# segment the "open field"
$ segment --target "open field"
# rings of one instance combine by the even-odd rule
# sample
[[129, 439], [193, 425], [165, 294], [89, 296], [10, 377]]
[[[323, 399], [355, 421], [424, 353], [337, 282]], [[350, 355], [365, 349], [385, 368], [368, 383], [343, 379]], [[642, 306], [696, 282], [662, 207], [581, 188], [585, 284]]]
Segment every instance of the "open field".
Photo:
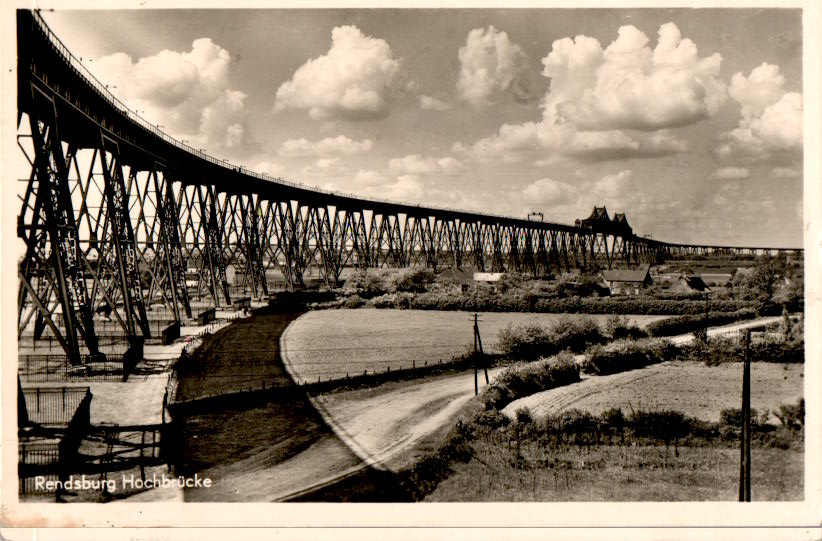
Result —
[[[669, 362], [608, 376], [584, 376], [581, 382], [535, 394], [512, 402], [502, 411], [511, 418], [518, 408], [527, 407], [534, 417], [556, 414], [569, 409], [580, 409], [597, 415], [611, 408], [619, 408], [626, 412], [633, 410], [675, 410], [702, 420], [715, 422], [719, 421], [721, 409], [741, 407], [742, 363], [725, 363], [711, 367], [698, 362]], [[755, 362], [751, 369], [751, 407], [760, 411], [764, 409], [775, 410], [782, 404], [793, 404], [804, 395], [804, 365]], [[769, 422], [779, 422], [772, 415]]]
[[[398, 370], [440, 362], [448, 362], [452, 357], [469, 352], [473, 345], [473, 314], [466, 312], [377, 309], [309, 311], [289, 326], [283, 337], [283, 351], [292, 372], [298, 382], [316, 381], [318, 377], [326, 379], [372, 373]], [[509, 324], [519, 325], [533, 323], [548, 326], [562, 317], [590, 317], [603, 326], [608, 315], [577, 315], [565, 316], [557, 314], [482, 312], [479, 326], [485, 352], [496, 353], [496, 342], [499, 331]], [[642, 326], [667, 316], [629, 316], [629, 320]]]
[[[472, 457], [469, 463], [452, 465], [454, 472], [424, 500], [429, 502], [474, 501], [736, 501], [738, 495], [739, 449], [725, 445], [667, 448], [663, 445], [598, 445], [587, 447], [573, 445], [547, 449], [533, 441], [523, 442], [520, 447], [520, 460], [516, 459], [516, 449], [506, 441], [492, 441], [480, 438], [472, 443]], [[752, 450], [752, 501], [795, 501], [804, 499], [803, 465], [804, 453], [799, 449], [780, 449], [755, 446]]]

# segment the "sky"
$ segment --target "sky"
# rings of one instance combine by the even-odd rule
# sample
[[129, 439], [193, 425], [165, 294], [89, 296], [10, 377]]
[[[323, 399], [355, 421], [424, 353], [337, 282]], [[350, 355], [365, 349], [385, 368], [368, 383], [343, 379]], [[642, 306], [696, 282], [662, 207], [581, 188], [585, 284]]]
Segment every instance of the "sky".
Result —
[[42, 14], [55, 33], [117, 97], [165, 132], [216, 157], [295, 182], [370, 197], [522, 217], [541, 211], [547, 221], [569, 223], [588, 216], [594, 206], [606, 206], [610, 214], [624, 211], [635, 232], [669, 242], [755, 246], [802, 247], [803, 152], [802, 37], [801, 9], [519, 9], [173, 10], [55, 11]]

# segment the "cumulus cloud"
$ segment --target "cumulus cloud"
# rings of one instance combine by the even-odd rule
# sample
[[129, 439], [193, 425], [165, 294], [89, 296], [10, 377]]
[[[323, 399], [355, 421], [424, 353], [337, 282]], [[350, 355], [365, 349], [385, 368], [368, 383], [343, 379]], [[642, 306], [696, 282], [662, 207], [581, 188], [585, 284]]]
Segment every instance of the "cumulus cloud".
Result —
[[286, 170], [283, 165], [276, 162], [268, 161], [258, 161], [255, 166], [251, 169], [255, 172], [262, 173], [275, 177], [281, 177], [286, 174]]
[[730, 166], [728, 167], [721, 167], [711, 173], [708, 178], [714, 180], [744, 179], [748, 178], [750, 175], [750, 169]]
[[672, 22], [660, 26], [656, 48], [651, 49], [646, 35], [633, 26], [624, 26], [619, 29], [617, 39], [603, 50], [597, 39], [581, 36], [554, 41], [552, 50], [543, 60], [543, 75], [551, 79], [551, 88], [544, 101], [545, 120], [570, 122], [580, 129], [596, 130], [614, 129], [654, 130], [692, 124], [715, 113], [726, 99], [726, 87], [719, 77], [722, 58], [717, 52], [708, 57], [700, 57], [695, 44], [690, 39], [683, 39], [679, 30]]
[[730, 91], [731, 97], [739, 104], [741, 115], [738, 127], [719, 135], [723, 143], [716, 153], [723, 158], [731, 158], [740, 156], [755, 160], [764, 160], [776, 154], [797, 154], [802, 148], [803, 129], [802, 122], [803, 110], [802, 93], [784, 91], [785, 78], [780, 74], [778, 66], [764, 63], [752, 70], [747, 77], [741, 73], [737, 73], [732, 77]]
[[637, 133], [630, 134], [622, 130], [580, 131], [568, 124], [544, 122], [526, 122], [522, 124], [505, 124], [500, 127], [497, 134], [478, 140], [467, 146], [457, 142], [453, 147], [454, 152], [462, 153], [480, 161], [492, 161], [501, 160], [506, 163], [520, 162], [534, 155], [543, 155], [542, 159], [537, 160], [536, 165], [552, 165], [558, 156], [567, 156], [590, 161], [658, 156], [679, 153], [687, 149], [687, 143], [664, 131], [651, 134]]
[[419, 95], [420, 108], [424, 110], [444, 111], [449, 110], [452, 108], [451, 104], [433, 97], [425, 95]]
[[356, 26], [342, 26], [333, 28], [331, 48], [326, 54], [308, 61], [297, 69], [290, 80], [282, 84], [276, 92], [274, 112], [290, 109], [306, 110], [312, 119], [333, 119], [368, 120], [386, 116], [389, 111], [389, 98], [400, 68], [399, 60], [395, 59], [388, 43], [384, 40], [364, 35]]
[[331, 156], [337, 156], [344, 155], [348, 156], [365, 153], [369, 152], [373, 147], [373, 141], [369, 139], [365, 139], [361, 141], [357, 141], [343, 135], [325, 138], [319, 141], [309, 141], [304, 138], [286, 140], [280, 147], [278, 151], [279, 155], [284, 157]]
[[469, 32], [465, 45], [459, 49], [460, 71], [456, 85], [459, 99], [477, 107], [489, 106], [494, 96], [507, 89], [524, 66], [525, 55], [521, 47], [511, 42], [505, 32], [498, 31], [493, 25], [485, 29], [481, 28], [474, 29]]
[[424, 185], [419, 176], [411, 174], [392, 176], [379, 171], [361, 169], [353, 176], [353, 180], [343, 188], [335, 184], [327, 184], [328, 189], [335, 189], [352, 190], [358, 194], [367, 197], [400, 201], [420, 201], [425, 194]]
[[607, 175], [595, 184], [594, 189], [595, 194], [605, 199], [621, 199], [625, 197], [632, 186], [633, 174], [632, 170], [624, 170], [614, 174]]
[[413, 154], [400, 158], [394, 158], [389, 161], [389, 170], [396, 175], [410, 174], [411, 175], [420, 175], [443, 174], [451, 176], [461, 174], [464, 170], [464, 166], [462, 162], [450, 156], [443, 157], [438, 159], [430, 156], [422, 156], [417, 154]]
[[651, 49], [647, 36], [631, 25], [621, 27], [615, 40], [604, 49], [598, 40], [583, 35], [554, 41], [551, 52], [543, 59], [543, 75], [552, 81], [542, 101], [543, 114], [539, 121], [502, 125], [497, 133], [468, 145], [458, 144], [453, 148], [481, 160], [517, 161], [536, 156], [539, 163], [551, 163], [550, 156], [568, 156], [583, 160], [604, 160], [659, 156], [684, 152], [688, 147], [686, 142], [673, 135], [669, 129], [695, 123], [714, 114], [727, 99], [727, 89], [718, 76], [722, 58], [718, 53], [702, 58], [691, 40], [683, 38], [675, 24], [669, 23], [660, 26], [656, 48]]
[[565, 204], [569, 202], [574, 194], [573, 187], [565, 183], [549, 178], [543, 178], [537, 180], [525, 187], [522, 191], [524, 198], [529, 204], [540, 205], [545, 205], [549, 204], [558, 205]]
[[230, 87], [230, 74], [231, 58], [228, 52], [208, 38], [199, 38], [192, 43], [191, 50], [183, 52], [164, 50], [152, 56], [140, 58], [136, 61], [124, 53], [117, 53], [97, 59], [94, 63], [95, 75], [107, 84], [116, 86], [117, 96], [149, 121], [164, 124], [164, 130], [181, 139], [186, 139], [196, 146], [222, 149], [239, 147], [246, 142], [246, 94]]

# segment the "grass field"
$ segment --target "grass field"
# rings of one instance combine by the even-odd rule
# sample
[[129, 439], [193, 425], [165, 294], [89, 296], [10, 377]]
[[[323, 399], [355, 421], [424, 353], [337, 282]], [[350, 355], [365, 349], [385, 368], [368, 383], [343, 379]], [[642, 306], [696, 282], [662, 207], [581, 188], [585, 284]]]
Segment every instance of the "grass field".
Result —
[[[466, 312], [376, 309], [309, 311], [291, 324], [284, 337], [285, 351], [298, 382], [309, 382], [362, 374], [398, 370], [450, 361], [453, 357], [468, 352], [473, 346], [473, 314]], [[548, 326], [562, 317], [590, 317], [601, 325], [605, 324], [608, 315], [570, 315], [523, 313], [480, 313], [479, 326], [485, 352], [496, 353], [496, 341], [500, 330], [509, 324], [519, 325], [533, 323]], [[667, 316], [629, 316], [630, 321], [642, 326]]]
[[[516, 448], [508, 442], [480, 438], [472, 443], [473, 458], [467, 463], [452, 465], [453, 473], [438, 486], [425, 500], [431, 502], [472, 501], [736, 501], [738, 496], [739, 449], [728, 445], [702, 446], [695, 447], [652, 445], [641, 446], [597, 445], [588, 447], [569, 445], [558, 448], [546, 448], [533, 442], [522, 442], [518, 460]], [[780, 449], [755, 446], [752, 450], [752, 501], [794, 501], [804, 499], [803, 452], [799, 449]]]
[[[711, 367], [699, 362], [676, 362], [672, 361], [636, 370], [605, 376], [588, 377], [581, 382], [529, 396], [513, 402], [503, 410], [511, 417], [518, 408], [527, 407], [535, 417], [556, 414], [569, 409], [579, 409], [597, 415], [615, 406], [623, 411], [672, 409], [706, 421], [719, 422], [721, 409], [740, 408], [741, 401], [742, 363], [724, 363]], [[751, 407], [760, 411], [767, 409], [774, 412], [782, 404], [793, 404], [804, 395], [804, 365], [754, 362], [751, 368]], [[779, 422], [771, 415], [770, 423]]]

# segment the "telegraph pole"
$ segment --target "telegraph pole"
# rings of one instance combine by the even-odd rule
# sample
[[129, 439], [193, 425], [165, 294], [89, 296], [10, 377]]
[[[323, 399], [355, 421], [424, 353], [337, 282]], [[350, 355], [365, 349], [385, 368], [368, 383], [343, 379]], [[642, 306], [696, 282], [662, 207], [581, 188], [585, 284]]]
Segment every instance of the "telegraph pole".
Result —
[[741, 443], [739, 494], [739, 502], [751, 502], [751, 426], [750, 403], [750, 331], [745, 329], [743, 338], [745, 346], [743, 368], [742, 397], [742, 420]]
[[[480, 356], [482, 356], [483, 352], [481, 338], [478, 326], [478, 314], [474, 313], [474, 348], [473, 352], [475, 379], [475, 395], [478, 395], [478, 364]], [[486, 383], [487, 385], [489, 382], [489, 378], [487, 370], [487, 367], [483, 366]]]

